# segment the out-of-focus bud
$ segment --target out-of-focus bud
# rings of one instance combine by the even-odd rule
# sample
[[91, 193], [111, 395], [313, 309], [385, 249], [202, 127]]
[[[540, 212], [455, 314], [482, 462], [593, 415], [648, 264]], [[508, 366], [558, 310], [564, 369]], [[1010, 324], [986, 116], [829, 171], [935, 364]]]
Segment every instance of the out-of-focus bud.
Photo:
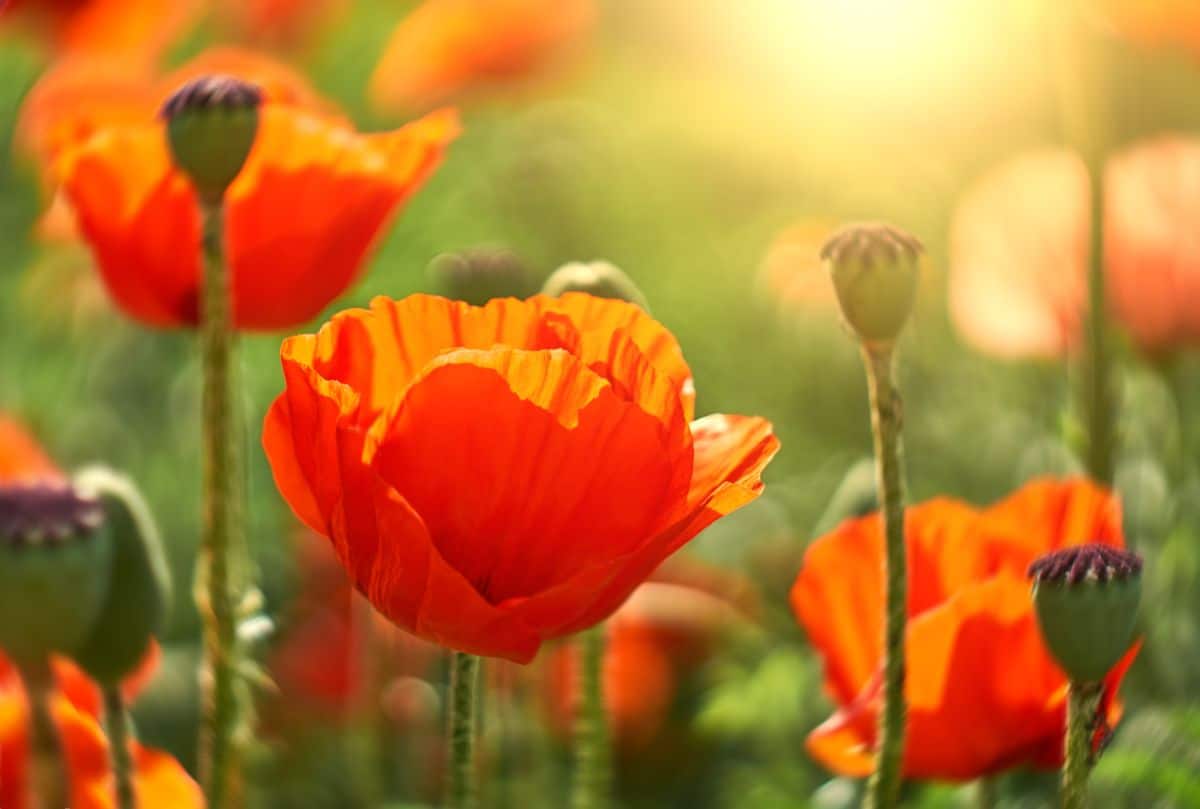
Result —
[[648, 311], [649, 307], [645, 297], [628, 275], [612, 264], [604, 261], [597, 261], [589, 263], [575, 262], [565, 264], [549, 276], [541, 289], [544, 294], [556, 297], [572, 291], [588, 293], [596, 297], [622, 300], [633, 303]]
[[428, 272], [439, 293], [448, 298], [481, 306], [491, 299], [506, 297], [525, 298], [537, 292], [537, 283], [529, 267], [513, 251], [500, 247], [473, 247], [458, 252], [441, 254], [430, 262]]
[[262, 93], [257, 86], [231, 76], [209, 75], [189, 81], [172, 94], [162, 107], [160, 115], [166, 121], [168, 143], [176, 166], [190, 178], [201, 198], [207, 200], [218, 200], [241, 171], [251, 150], [257, 134]]
[[890, 225], [877, 223], [851, 224], [836, 232], [821, 249], [821, 255], [831, 275], [844, 318], [863, 342], [869, 345], [887, 345], [895, 341], [910, 316], [915, 298], [923, 246], [915, 237]]
[[158, 531], [143, 497], [130, 480], [105, 467], [93, 467], [79, 473], [74, 481], [79, 491], [103, 504], [108, 520], [113, 549], [108, 594], [89, 633], [72, 656], [87, 673], [102, 684], [115, 684], [137, 667], [152, 639], [162, 630], [171, 598], [171, 579]]
[[47, 482], [0, 486], [0, 649], [20, 667], [40, 667], [50, 653], [73, 654], [88, 635], [102, 609], [109, 590], [112, 544], [103, 506], [97, 498], [84, 494], [64, 482]]
[[1039, 558], [1028, 569], [1033, 581], [1033, 597], [1038, 623], [1047, 646], [1059, 665], [1074, 682], [1096, 683], [1101, 681], [1128, 649], [1132, 640], [1141, 591], [1142, 560], [1136, 554], [1100, 543], [1065, 548]]

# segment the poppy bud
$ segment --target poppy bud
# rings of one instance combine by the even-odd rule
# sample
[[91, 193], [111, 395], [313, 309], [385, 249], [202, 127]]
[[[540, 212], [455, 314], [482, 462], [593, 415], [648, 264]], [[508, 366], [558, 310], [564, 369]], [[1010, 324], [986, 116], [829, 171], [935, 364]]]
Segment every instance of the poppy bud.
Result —
[[557, 297], [569, 292], [583, 292], [597, 297], [627, 301], [635, 304], [648, 311], [649, 307], [645, 297], [628, 275], [612, 264], [604, 261], [589, 262], [572, 262], [564, 265], [550, 275], [543, 285], [542, 292], [547, 295]]
[[189, 81], [172, 94], [162, 107], [160, 114], [167, 124], [167, 140], [176, 166], [189, 176], [201, 198], [208, 200], [219, 199], [240, 172], [251, 150], [257, 133], [262, 92], [257, 86], [230, 76], [210, 75]]
[[91, 630], [108, 594], [112, 546], [104, 511], [100, 501], [60, 482], [0, 486], [0, 649], [21, 667], [40, 665], [50, 653], [73, 653]]
[[1133, 637], [1136, 614], [1140, 599], [1142, 560], [1135, 554], [1105, 545], [1089, 544], [1065, 548], [1039, 558], [1029, 567], [1029, 575], [1034, 579], [1033, 596], [1038, 622], [1046, 645], [1061, 667], [1073, 681], [1084, 683], [1100, 682], [1128, 649]]
[[844, 226], [827, 240], [820, 253], [832, 278], [844, 319], [865, 343], [890, 343], [898, 337], [912, 310], [917, 286], [919, 260], [923, 253], [923, 246], [915, 237], [890, 225], [875, 223]]
[[495, 298], [509, 297], [524, 298], [534, 293], [538, 287], [529, 268], [516, 254], [506, 248], [474, 247], [459, 252], [440, 254], [429, 263], [429, 273], [439, 292], [448, 298], [480, 306]]
[[75, 482], [78, 489], [101, 502], [106, 512], [113, 549], [108, 593], [88, 634], [72, 656], [91, 677], [104, 684], [116, 684], [140, 663], [151, 640], [162, 629], [171, 595], [171, 578], [157, 529], [144, 499], [131, 481], [107, 468], [95, 467], [80, 472]]

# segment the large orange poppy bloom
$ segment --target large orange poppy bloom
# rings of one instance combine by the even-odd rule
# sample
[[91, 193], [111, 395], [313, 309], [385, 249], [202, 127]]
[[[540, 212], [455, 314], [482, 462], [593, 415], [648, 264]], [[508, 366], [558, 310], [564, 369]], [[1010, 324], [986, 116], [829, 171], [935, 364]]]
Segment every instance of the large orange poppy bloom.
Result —
[[778, 447], [769, 424], [760, 418], [715, 415], [693, 421], [694, 393], [689, 369], [673, 336], [636, 305], [571, 293], [560, 298], [498, 299], [481, 308], [422, 294], [398, 301], [377, 297], [369, 310], [343, 311], [316, 334], [287, 338], [281, 352], [286, 388], [267, 414], [263, 441], [278, 487], [298, 517], [331, 540], [343, 565], [374, 606], [407, 631], [452, 649], [528, 662], [544, 640], [577, 632], [609, 616], [662, 561], [714, 520], [754, 499], [761, 490], [760, 472]]
[[[966, 195], [955, 216], [951, 239], [950, 307], [953, 318], [964, 335], [981, 349], [1007, 356], [1057, 356], [1078, 344], [1087, 300], [1087, 261], [1090, 221], [1087, 172], [1080, 158], [1064, 149], [1020, 156], [989, 174]], [[1200, 139], [1165, 136], [1139, 142], [1113, 156], [1105, 168], [1105, 267], [1110, 311], [1143, 349], [1152, 353], [1200, 343], [1200, 236], [1193, 225], [1200, 214]]]
[[515, 78], [539, 68], [567, 47], [591, 25], [595, 15], [593, 0], [425, 0], [397, 26], [371, 79], [369, 91], [372, 102], [380, 109], [401, 111], [428, 107], [480, 84]]
[[198, 323], [200, 213], [189, 183], [172, 165], [161, 124], [152, 112], [179, 83], [202, 72], [226, 72], [263, 85], [266, 93], [258, 137], [245, 167], [226, 195], [228, 257], [233, 273], [235, 325], [244, 329], [274, 329], [297, 325], [315, 316], [356, 278], [373, 243], [402, 204], [413, 195], [441, 161], [446, 147], [459, 131], [456, 114], [443, 110], [392, 132], [361, 135], [326, 110], [304, 86], [293, 84], [287, 71], [264, 59], [246, 59], [238, 52], [220, 51], [153, 85], [144, 95], [124, 106], [101, 103], [76, 116], [63, 108], [71, 98], [87, 94], [87, 83], [73, 89], [65, 80], [53, 112], [32, 118], [33, 139], [56, 156], [56, 175], [91, 247], [110, 295], [127, 314], [153, 327], [190, 326]]
[[[936, 499], [908, 509], [906, 519], [910, 585], [906, 646], [908, 723], [904, 768], [906, 777], [969, 780], [1021, 765], [1049, 768], [1061, 765], [1067, 682], [1043, 645], [1034, 615], [1026, 569], [1035, 558], [1061, 547], [1093, 542], [1123, 547], [1119, 505], [1112, 495], [1088, 482], [1043, 480], [1030, 483], [1007, 499], [982, 511], [951, 499]], [[842, 775], [865, 776], [871, 772], [881, 688], [883, 589], [883, 537], [879, 515], [848, 521], [810, 546], [791, 594], [792, 608], [825, 662], [825, 685], [839, 710], [808, 736], [807, 749], [819, 762]], [[1120, 718], [1115, 692], [1133, 656], [1132, 651], [1108, 678], [1101, 712], [1110, 726]]]

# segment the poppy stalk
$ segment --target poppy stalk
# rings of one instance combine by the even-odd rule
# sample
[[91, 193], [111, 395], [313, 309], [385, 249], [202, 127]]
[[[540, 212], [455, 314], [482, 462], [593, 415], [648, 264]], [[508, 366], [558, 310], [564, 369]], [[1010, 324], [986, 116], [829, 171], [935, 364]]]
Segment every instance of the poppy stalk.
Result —
[[449, 760], [447, 798], [447, 809], [475, 809], [478, 805], [478, 786], [475, 774], [474, 757], [478, 675], [480, 666], [480, 657], [455, 650], [451, 657], [451, 691], [448, 741], [449, 745]]
[[902, 402], [893, 374], [895, 343], [910, 313], [915, 295], [918, 262], [922, 248], [915, 238], [887, 225], [869, 224], [845, 227], [830, 237], [820, 252], [831, 274], [845, 321], [860, 340], [867, 375], [876, 466], [876, 491], [882, 508], [885, 543], [885, 603], [883, 677], [883, 705], [879, 715], [876, 761], [864, 802], [866, 809], [885, 809], [898, 803], [904, 749], [905, 719], [905, 673], [904, 644], [906, 628], [907, 580], [904, 519], [904, 488], [902, 464]]
[[575, 733], [576, 761], [575, 787], [572, 804], [574, 809], [604, 809], [608, 806], [611, 781], [611, 743], [603, 691], [603, 664], [606, 646], [606, 629], [603, 623], [583, 632], [578, 639], [580, 666], [580, 699]]
[[211, 808], [242, 805], [241, 739], [246, 718], [245, 683], [239, 680], [244, 651], [237, 631], [245, 553], [239, 429], [237, 423], [232, 372], [235, 351], [232, 304], [232, 281], [224, 246], [225, 192], [240, 171], [257, 134], [261, 92], [257, 87], [227, 76], [207, 76], [186, 83], [163, 106], [173, 160], [190, 178], [197, 192], [202, 222], [202, 261], [201, 344], [203, 375], [203, 437], [204, 521], [198, 562], [196, 599], [204, 624], [204, 656], [202, 680], [205, 690], [201, 728], [201, 774]]
[[38, 662], [23, 664], [18, 669], [28, 697], [30, 714], [30, 742], [31, 770], [34, 787], [35, 806], [39, 809], [54, 809], [69, 805], [66, 790], [67, 779], [62, 750], [50, 708], [50, 699], [55, 684], [48, 658]]

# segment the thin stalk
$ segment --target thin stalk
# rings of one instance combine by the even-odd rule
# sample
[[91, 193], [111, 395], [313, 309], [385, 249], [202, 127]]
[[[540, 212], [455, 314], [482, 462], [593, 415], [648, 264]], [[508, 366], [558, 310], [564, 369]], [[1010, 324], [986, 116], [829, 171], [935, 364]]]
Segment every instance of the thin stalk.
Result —
[[134, 783], [134, 771], [130, 749], [133, 736], [129, 714], [118, 684], [109, 684], [102, 687], [105, 712], [105, 721], [109, 744], [111, 765], [114, 777], [117, 803], [117, 809], [137, 809], [137, 801]]
[[237, 629], [239, 600], [238, 556], [244, 548], [240, 462], [240, 442], [233, 379], [234, 333], [232, 315], [231, 279], [223, 251], [223, 205], [219, 201], [202, 204], [204, 274], [202, 304], [202, 332], [204, 452], [204, 521], [198, 562], [196, 599], [204, 626], [204, 655], [202, 681], [204, 691], [200, 762], [202, 779], [211, 809], [244, 805], [240, 750], [244, 715], [242, 691], [245, 685], [238, 682], [242, 651]]
[[30, 774], [33, 790], [31, 809], [60, 809], [69, 805], [67, 789], [68, 779], [60, 740], [53, 717], [51, 704], [54, 690], [54, 677], [47, 660], [20, 667], [29, 705], [30, 741]]
[[574, 809], [607, 809], [610, 802], [611, 780], [611, 755], [609, 729], [605, 709], [603, 690], [603, 661], [606, 645], [605, 626], [600, 624], [581, 634], [578, 639], [580, 700], [575, 735], [576, 772], [572, 805]]
[[476, 720], [476, 692], [480, 662], [479, 658], [465, 653], [454, 651], [451, 659], [450, 709], [448, 738], [449, 750], [449, 765], [446, 809], [475, 809], [478, 805], [478, 787], [475, 770], [474, 759]]
[[863, 345], [869, 387], [876, 466], [876, 485], [882, 509], [886, 549], [885, 572], [885, 617], [883, 702], [878, 719], [876, 761], [863, 805], [865, 809], [889, 809], [897, 804], [902, 778], [901, 771], [904, 751], [906, 711], [904, 689], [906, 672], [904, 644], [906, 623], [907, 579], [904, 527], [904, 489], [902, 467], [902, 402], [893, 378], [893, 346]]
[[1095, 727], [1095, 721], [1102, 688], [1101, 684], [1072, 682], [1069, 687], [1068, 700], [1066, 745], [1062, 784], [1062, 809], [1087, 809], [1087, 781], [1092, 763], [1092, 740]]
[[1103, 242], [1104, 238], [1104, 219], [1103, 210], [1104, 186], [1101, 160], [1091, 160], [1091, 236], [1088, 283], [1087, 348], [1083, 367], [1084, 403], [1087, 422], [1087, 445], [1086, 466], [1090, 476], [1098, 482], [1111, 486], [1114, 478], [1116, 431], [1116, 402], [1113, 388], [1111, 347], [1107, 329]]
[[998, 801], [998, 796], [997, 777], [984, 777], [977, 780], [975, 784], [975, 803], [976, 809], [996, 809]]

